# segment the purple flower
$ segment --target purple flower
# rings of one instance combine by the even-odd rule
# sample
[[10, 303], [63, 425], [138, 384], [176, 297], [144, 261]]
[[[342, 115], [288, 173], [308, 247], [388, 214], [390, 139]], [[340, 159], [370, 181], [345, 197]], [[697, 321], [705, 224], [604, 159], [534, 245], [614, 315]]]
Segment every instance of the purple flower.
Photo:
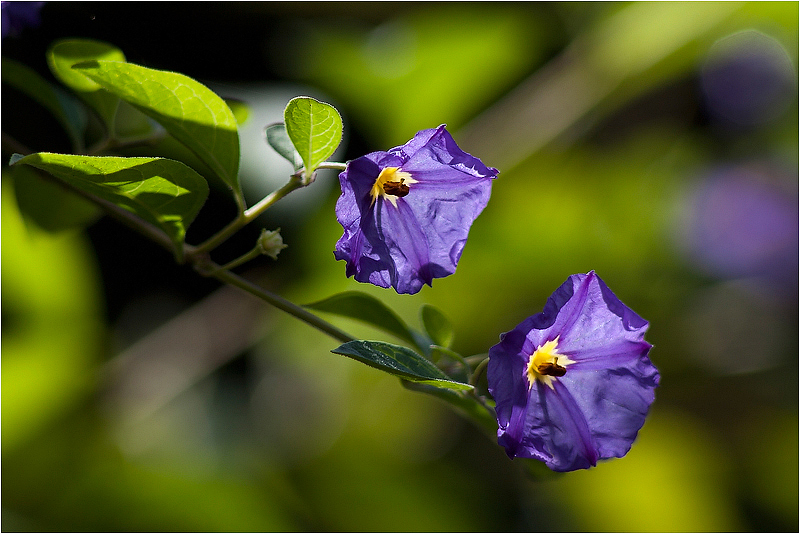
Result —
[[659, 373], [646, 356], [652, 346], [643, 339], [648, 323], [623, 304], [593, 272], [573, 275], [547, 300], [544, 311], [528, 318], [513, 330], [502, 335], [500, 343], [490, 349], [487, 375], [490, 392], [495, 399], [498, 424], [498, 443], [504, 447], [509, 457], [523, 457], [541, 460], [553, 471], [569, 471], [594, 466], [598, 460], [624, 456], [630, 448], [654, 399], [654, 390], [659, 382]]
[[442, 124], [439, 128], [420, 131], [407, 144], [385, 151], [374, 152], [351, 161], [339, 176], [342, 193], [336, 204], [337, 219], [344, 229], [344, 234], [337, 242], [334, 253], [337, 260], [346, 260], [346, 276], [382, 287], [394, 287], [398, 293], [417, 293], [424, 284], [431, 285], [433, 278], [444, 277], [454, 272], [464, 247], [470, 226], [487, 204], [497, 170], [486, 166], [478, 159], [462, 151]]

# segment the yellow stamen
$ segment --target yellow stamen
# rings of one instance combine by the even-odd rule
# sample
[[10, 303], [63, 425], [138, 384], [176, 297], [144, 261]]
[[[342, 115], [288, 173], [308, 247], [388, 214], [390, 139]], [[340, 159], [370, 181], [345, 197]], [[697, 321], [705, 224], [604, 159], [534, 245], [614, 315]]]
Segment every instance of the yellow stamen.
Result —
[[567, 356], [558, 352], [558, 336], [556, 339], [549, 341], [538, 347], [530, 357], [527, 370], [527, 376], [530, 389], [537, 379], [552, 389], [554, 388], [553, 383], [554, 378], [562, 376], [566, 373], [566, 367], [574, 362]]
[[397, 198], [404, 196], [408, 193], [408, 186], [418, 182], [412, 178], [411, 174], [401, 170], [397, 167], [385, 167], [380, 173], [372, 187], [370, 193], [372, 198], [371, 205], [372, 207], [379, 196], [389, 201], [397, 208]]

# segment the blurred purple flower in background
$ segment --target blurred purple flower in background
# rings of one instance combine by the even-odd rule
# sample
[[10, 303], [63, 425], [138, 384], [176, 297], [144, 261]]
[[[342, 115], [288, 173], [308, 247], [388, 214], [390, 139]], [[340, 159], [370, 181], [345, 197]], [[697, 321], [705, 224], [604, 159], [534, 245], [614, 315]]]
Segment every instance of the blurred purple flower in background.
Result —
[[719, 169], [712, 173], [693, 193], [687, 203], [690, 211], [687, 217], [684, 240], [689, 257], [708, 273], [723, 278], [757, 277], [775, 286], [796, 285], [798, 265], [798, 204], [797, 191], [785, 190], [762, 169], [755, 165]]
[[760, 32], [749, 30], [731, 35], [715, 43], [706, 60], [701, 77], [707, 105], [712, 116], [725, 122], [740, 125], [756, 125], [771, 121], [785, 111], [797, 92], [795, 70], [789, 55], [778, 41]]
[[541, 460], [554, 471], [568, 471], [595, 466], [598, 460], [624, 456], [629, 450], [654, 400], [654, 389], [659, 383], [659, 373], [647, 356], [651, 346], [643, 338], [649, 324], [620, 301], [593, 271], [586, 274], [572, 275], [548, 300], [542, 312], [528, 318], [513, 330], [502, 335], [500, 343], [490, 349], [487, 375], [490, 392], [495, 399], [498, 424], [498, 443], [504, 447], [509, 457], [523, 457]]
[[486, 166], [478, 159], [462, 151], [442, 124], [439, 128], [420, 131], [407, 144], [385, 151], [374, 152], [351, 161], [339, 176], [342, 193], [336, 204], [337, 219], [344, 229], [344, 234], [337, 242], [334, 253], [337, 260], [346, 260], [346, 276], [382, 287], [394, 287], [398, 293], [417, 293], [424, 284], [431, 285], [433, 278], [444, 277], [453, 273], [460, 258], [472, 223], [485, 207], [490, 197], [492, 181], [498, 174], [498, 170]]
[[15, 37], [20, 34], [23, 29], [27, 27], [37, 27], [40, 23], [39, 11], [46, 2], [1, 1], [0, 4], [0, 10], [2, 14], [2, 38], [9, 36]]

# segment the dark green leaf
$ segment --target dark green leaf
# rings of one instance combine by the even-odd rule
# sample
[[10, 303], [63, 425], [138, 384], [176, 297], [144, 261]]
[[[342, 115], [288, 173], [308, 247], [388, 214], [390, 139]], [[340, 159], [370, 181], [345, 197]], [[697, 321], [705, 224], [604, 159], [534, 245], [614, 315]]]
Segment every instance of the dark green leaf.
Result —
[[106, 60], [120, 62], [126, 62], [123, 52], [113, 45], [99, 41], [84, 39], [66, 39], [55, 42], [47, 51], [47, 60], [52, 73], [65, 85], [76, 92], [101, 118], [109, 133], [113, 136], [114, 119], [119, 101], [118, 97], [104, 90], [102, 86], [71, 68], [75, 64], [90, 60]]
[[236, 119], [225, 101], [205, 86], [186, 76], [172, 72], [156, 70], [129, 63], [109, 61], [91, 61], [75, 65], [74, 69], [87, 76], [163, 125], [170, 134], [193, 152], [241, 199], [241, 192], [238, 178], [239, 156], [239, 143]]
[[388, 307], [378, 299], [365, 293], [354, 291], [347, 291], [332, 296], [326, 299], [313, 303], [305, 305], [305, 307], [319, 311], [327, 312], [359, 320], [383, 330], [397, 337], [416, 345], [418, 340], [413, 331]]
[[439, 369], [424, 357], [405, 347], [382, 342], [357, 340], [346, 343], [331, 352], [355, 359], [370, 366], [411, 381], [418, 382], [441, 388], [460, 390], [467, 390], [472, 389], [471, 385], [453, 381]]
[[186, 230], [204, 203], [208, 194], [208, 186], [205, 179], [183, 163], [167, 159], [152, 158], [97, 157], [46, 153], [37, 153], [11, 161], [13, 165], [28, 165], [45, 171], [75, 188], [110, 202], [137, 215], [165, 232], [173, 243], [176, 259], [182, 261], [183, 243]]
[[441, 311], [431, 305], [425, 304], [421, 308], [420, 312], [422, 323], [428, 335], [433, 341], [436, 344], [446, 348], [450, 347], [454, 338], [454, 330], [451, 323]]
[[78, 150], [83, 150], [83, 137], [87, 122], [85, 110], [75, 98], [57, 89], [31, 69], [24, 65], [6, 58], [2, 58], [2, 80], [18, 90], [26, 94], [45, 108], [58, 120], [69, 136], [73, 146]]
[[268, 125], [265, 129], [265, 136], [268, 143], [277, 153], [289, 161], [292, 165], [295, 171], [300, 170], [303, 166], [302, 159], [293, 144], [286, 131], [285, 124], [281, 122]]
[[320, 163], [324, 161], [333, 154], [341, 141], [342, 135], [342, 120], [337, 110], [332, 106], [309, 97], [297, 97], [290, 100], [284, 111], [284, 119], [287, 133], [302, 160], [306, 170], [306, 175], [310, 176]]

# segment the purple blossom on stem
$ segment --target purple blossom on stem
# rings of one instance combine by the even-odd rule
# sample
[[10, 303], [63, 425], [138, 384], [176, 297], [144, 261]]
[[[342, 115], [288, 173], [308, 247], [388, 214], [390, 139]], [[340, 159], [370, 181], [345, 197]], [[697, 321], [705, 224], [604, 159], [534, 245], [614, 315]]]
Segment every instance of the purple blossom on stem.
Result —
[[460, 258], [472, 223], [485, 207], [490, 197], [492, 181], [499, 172], [460, 149], [443, 125], [437, 128], [420, 131], [407, 144], [385, 151], [374, 152], [351, 161], [339, 176], [342, 193], [336, 204], [337, 219], [344, 229], [343, 236], [337, 242], [334, 253], [337, 260], [346, 260], [346, 276], [382, 287], [394, 287], [398, 293], [417, 293], [424, 284], [431, 285], [433, 278], [445, 277], [453, 273]]
[[659, 373], [647, 356], [651, 346], [643, 338], [649, 324], [620, 301], [593, 271], [586, 274], [572, 275], [548, 300], [542, 312], [528, 318], [511, 331], [502, 335], [500, 343], [490, 349], [487, 375], [490, 392], [495, 399], [498, 424], [498, 443], [505, 448], [509, 457], [523, 457], [541, 460], [553, 471], [568, 471], [595, 466], [598, 460], [624, 456], [630, 449], [654, 399], [654, 390], [659, 382]]

